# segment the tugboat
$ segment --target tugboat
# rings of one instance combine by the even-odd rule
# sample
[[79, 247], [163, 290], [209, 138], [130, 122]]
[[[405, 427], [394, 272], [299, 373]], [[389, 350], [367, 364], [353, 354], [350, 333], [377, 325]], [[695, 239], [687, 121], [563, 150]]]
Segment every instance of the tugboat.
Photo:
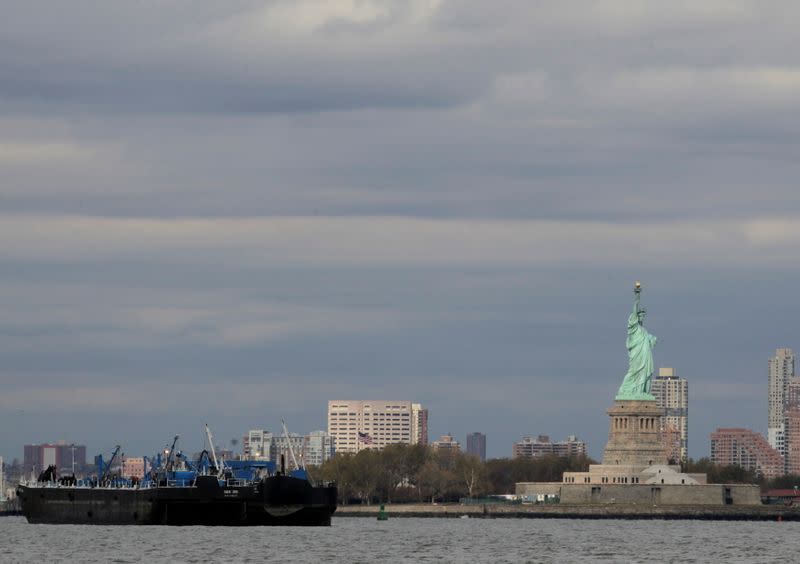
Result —
[[205, 426], [212, 453], [204, 450], [195, 462], [176, 450], [179, 437], [175, 436], [171, 448], [154, 457], [153, 465], [141, 480], [111, 476], [110, 469], [119, 454], [119, 445], [106, 465], [99, 456], [97, 477], [77, 480], [74, 476], [56, 477], [56, 467], [47, 467], [35, 481], [23, 482], [16, 488], [22, 513], [30, 523], [122, 525], [207, 525], [233, 526], [274, 525], [329, 526], [336, 508], [337, 488], [334, 483], [312, 483], [306, 470], [295, 462], [295, 470], [287, 473], [285, 457], [281, 456], [279, 468], [271, 461], [231, 460], [218, 464], [210, 430]]

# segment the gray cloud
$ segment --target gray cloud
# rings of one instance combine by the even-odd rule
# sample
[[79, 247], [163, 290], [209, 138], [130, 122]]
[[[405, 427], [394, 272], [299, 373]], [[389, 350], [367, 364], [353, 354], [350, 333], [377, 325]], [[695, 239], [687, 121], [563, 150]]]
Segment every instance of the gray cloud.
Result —
[[543, 2], [290, 0], [286, 1], [176, 2], [0, 2], [0, 385], [0, 452], [10, 460], [24, 441], [53, 440], [53, 422], [96, 448], [123, 440], [141, 449], [215, 415], [220, 436], [236, 436], [249, 426], [274, 424], [280, 411], [299, 431], [321, 427], [329, 396], [412, 397], [431, 406], [433, 433], [487, 430], [492, 456], [509, 455], [511, 442], [524, 433], [583, 434], [597, 456], [604, 441], [605, 410], [624, 369], [623, 328], [631, 280], [644, 279], [652, 329], [660, 338], [657, 363], [673, 365], [692, 382], [691, 455], [707, 454], [707, 434], [717, 425], [765, 426], [765, 360], [776, 346], [796, 346], [798, 307], [792, 299], [798, 268], [800, 64], [795, 50], [798, 7], [790, 2], [567, 3]]

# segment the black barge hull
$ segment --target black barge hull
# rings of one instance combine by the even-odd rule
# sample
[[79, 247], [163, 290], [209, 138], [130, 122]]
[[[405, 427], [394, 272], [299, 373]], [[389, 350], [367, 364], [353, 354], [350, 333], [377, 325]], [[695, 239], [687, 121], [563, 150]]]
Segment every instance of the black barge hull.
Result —
[[329, 526], [336, 507], [336, 486], [312, 486], [308, 481], [286, 476], [274, 476], [246, 486], [220, 486], [216, 478], [199, 476], [195, 486], [185, 487], [116, 488], [58, 486], [48, 487], [19, 485], [17, 492], [23, 514], [30, 523], [122, 525], [194, 525], [227, 526], [282, 525], [309, 526]]

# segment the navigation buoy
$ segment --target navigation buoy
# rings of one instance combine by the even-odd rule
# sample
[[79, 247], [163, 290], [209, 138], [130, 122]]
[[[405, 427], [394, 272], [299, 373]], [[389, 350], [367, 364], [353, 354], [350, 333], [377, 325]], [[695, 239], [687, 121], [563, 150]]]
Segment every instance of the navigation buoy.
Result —
[[386, 513], [384, 504], [381, 504], [380, 507], [377, 518], [378, 521], [384, 521], [388, 520], [388, 514]]

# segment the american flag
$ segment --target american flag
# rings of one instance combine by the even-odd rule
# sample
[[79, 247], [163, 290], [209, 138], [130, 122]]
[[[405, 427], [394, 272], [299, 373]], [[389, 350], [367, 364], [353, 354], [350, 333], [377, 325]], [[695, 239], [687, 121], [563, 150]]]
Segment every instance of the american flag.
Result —
[[368, 433], [358, 432], [358, 441], [363, 443], [367, 445], [369, 445], [373, 444], [373, 440]]

